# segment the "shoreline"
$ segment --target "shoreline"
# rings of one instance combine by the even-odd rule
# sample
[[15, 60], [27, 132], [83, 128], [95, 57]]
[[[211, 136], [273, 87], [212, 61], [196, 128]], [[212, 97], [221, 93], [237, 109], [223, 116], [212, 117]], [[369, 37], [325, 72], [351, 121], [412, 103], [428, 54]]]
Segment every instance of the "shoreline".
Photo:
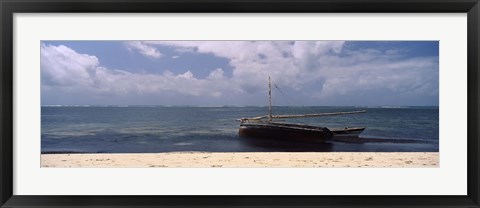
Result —
[[273, 168], [330, 168], [335, 167], [348, 168], [439, 168], [439, 152], [169, 152], [163, 153], [79, 153], [41, 154], [41, 167], [44, 168], [217, 168], [221, 167], [228, 168], [258, 168], [262, 167]]

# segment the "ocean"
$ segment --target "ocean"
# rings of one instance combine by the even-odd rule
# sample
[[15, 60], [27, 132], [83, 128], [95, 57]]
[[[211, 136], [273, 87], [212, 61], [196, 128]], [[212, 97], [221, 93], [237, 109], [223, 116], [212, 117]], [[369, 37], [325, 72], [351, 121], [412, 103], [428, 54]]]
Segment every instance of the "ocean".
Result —
[[289, 119], [288, 122], [324, 126], [333, 128], [362, 126], [367, 128], [359, 135], [365, 142], [348, 142], [332, 141], [327, 144], [313, 145], [283, 144], [278, 146], [259, 143], [255, 140], [238, 137], [239, 118], [266, 115], [269, 107], [195, 107], [181, 106], [177, 107], [145, 106], [43, 106], [41, 110], [41, 153], [153, 153], [183, 151], [222, 152], [302, 152], [306, 151], [357, 152], [439, 152], [439, 107], [303, 107], [283, 107], [273, 106], [274, 114], [299, 114], [367, 110], [367, 113], [347, 115], [294, 119]]

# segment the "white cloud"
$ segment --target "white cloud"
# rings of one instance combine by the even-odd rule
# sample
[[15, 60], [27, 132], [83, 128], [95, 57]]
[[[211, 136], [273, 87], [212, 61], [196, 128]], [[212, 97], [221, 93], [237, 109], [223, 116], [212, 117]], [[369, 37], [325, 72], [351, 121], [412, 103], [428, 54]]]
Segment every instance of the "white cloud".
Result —
[[421, 98], [427, 96], [438, 97], [438, 57], [427, 57], [405, 58], [400, 50], [390, 50], [384, 51], [373, 49], [350, 50], [344, 47], [345, 41], [132, 41], [127, 44], [146, 56], [159, 57], [161, 53], [155, 48], [159, 46], [171, 47], [179, 53], [202, 53], [227, 58], [233, 69], [232, 75], [228, 78], [222, 68], [213, 69], [204, 80], [195, 76], [196, 68], [177, 75], [167, 70], [162, 74], [139, 74], [104, 68], [95, 56], [80, 54], [64, 46], [42, 46], [42, 83], [47, 87], [57, 86], [63, 90], [87, 90], [92, 93], [114, 94], [118, 95], [145, 94], [159, 96], [169, 92], [190, 96], [220, 98], [227, 96], [237, 99], [253, 95], [264, 96], [266, 88], [266, 83], [269, 75], [280, 87], [299, 92], [298, 96], [304, 96], [310, 103], [333, 103], [340, 97], [357, 97], [356, 102], [362, 102], [362, 97], [382, 97], [381, 93], [389, 96]]
[[[41, 54], [42, 87], [46, 89], [56, 88], [58, 90], [66, 92], [87, 92], [93, 95], [118, 95], [141, 94], [149, 95], [154, 94], [161, 94], [165, 92], [171, 92], [194, 96], [207, 95], [215, 97], [219, 97], [221, 93], [213, 93], [221, 87], [210, 86], [207, 80], [196, 79], [190, 70], [182, 74], [174, 74], [168, 71], [161, 75], [157, 74], [133, 73], [121, 70], [108, 69], [99, 65], [98, 59], [94, 56], [84, 54], [80, 54], [67, 47], [63, 46], [42, 45]], [[212, 74], [212, 78], [222, 78], [222, 69], [216, 69]]]
[[302, 84], [306, 81], [312, 81], [312, 75], [307, 73], [313, 65], [318, 57], [330, 53], [339, 53], [345, 41], [250, 41], [144, 41], [143, 43], [147, 45], [159, 45], [173, 47], [179, 52], [190, 53], [194, 52], [211, 54], [229, 59], [231, 64], [234, 68], [233, 74], [235, 79], [233, 81], [238, 85], [240, 89], [247, 93], [257, 92], [264, 88], [268, 76], [280, 83], [284, 84], [296, 89], [300, 89]]
[[94, 76], [95, 70], [99, 63], [98, 59], [94, 56], [86, 54], [80, 54], [65, 46], [61, 45], [59, 47], [42, 45], [41, 50], [41, 69], [45, 68], [49, 70], [42, 70], [42, 81], [50, 85], [55, 85], [72, 86], [76, 85], [83, 86], [88, 86], [94, 83], [92, 77]]
[[154, 58], [158, 58], [162, 57], [162, 54], [154, 47], [144, 44], [140, 41], [127, 41], [126, 44], [129, 50], [133, 51], [137, 51], [143, 55], [149, 57]]
[[224, 72], [221, 68], [217, 68], [208, 75], [208, 79], [219, 80], [221, 80], [225, 78], [224, 76]]
[[400, 60], [392, 59], [388, 56], [380, 55], [381, 58], [365, 58], [369, 55], [365, 55], [359, 56], [353, 55], [348, 57], [337, 60], [341, 62], [343, 60], [351, 62], [345, 65], [330, 63], [328, 68], [325, 68], [321, 73], [326, 79], [325, 83], [321, 92], [315, 94], [316, 96], [325, 98], [340, 95], [344, 95], [383, 91], [398, 95], [407, 94], [415, 94], [419, 96], [426, 95], [431, 95], [433, 91], [438, 97], [438, 58], [434, 57], [413, 58]]

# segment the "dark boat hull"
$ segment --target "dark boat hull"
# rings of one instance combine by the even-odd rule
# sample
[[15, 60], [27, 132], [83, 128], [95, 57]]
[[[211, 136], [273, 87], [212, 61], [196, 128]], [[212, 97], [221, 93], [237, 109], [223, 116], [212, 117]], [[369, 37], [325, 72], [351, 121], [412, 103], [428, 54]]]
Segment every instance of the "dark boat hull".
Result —
[[241, 123], [239, 130], [239, 136], [259, 138], [277, 140], [294, 142], [311, 143], [323, 143], [327, 140], [332, 138], [333, 134], [328, 128], [322, 127], [303, 125], [298, 124], [276, 123]]

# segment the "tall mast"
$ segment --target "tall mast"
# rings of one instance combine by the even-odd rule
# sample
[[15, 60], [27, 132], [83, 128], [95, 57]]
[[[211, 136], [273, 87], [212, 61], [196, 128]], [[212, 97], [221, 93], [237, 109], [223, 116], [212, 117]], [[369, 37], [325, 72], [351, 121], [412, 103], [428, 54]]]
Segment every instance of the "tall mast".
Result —
[[269, 89], [269, 117], [268, 121], [271, 122], [272, 120], [272, 107], [271, 92], [271, 86], [270, 75], [269, 77], [269, 81], [268, 85]]

